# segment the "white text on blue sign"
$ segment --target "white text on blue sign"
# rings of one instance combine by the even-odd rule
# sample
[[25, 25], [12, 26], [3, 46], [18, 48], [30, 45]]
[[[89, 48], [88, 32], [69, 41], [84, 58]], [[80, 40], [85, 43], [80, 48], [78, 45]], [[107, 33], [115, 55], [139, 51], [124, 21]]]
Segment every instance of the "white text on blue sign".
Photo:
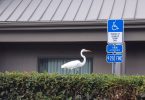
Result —
[[119, 63], [123, 62], [123, 56], [120, 54], [107, 54], [106, 59], [107, 62], [110, 63], [118, 62]]
[[106, 47], [106, 52], [109, 53], [116, 53], [114, 52], [118, 53], [122, 53], [123, 51], [123, 45], [119, 44], [116, 45], [112, 44], [108, 44]]

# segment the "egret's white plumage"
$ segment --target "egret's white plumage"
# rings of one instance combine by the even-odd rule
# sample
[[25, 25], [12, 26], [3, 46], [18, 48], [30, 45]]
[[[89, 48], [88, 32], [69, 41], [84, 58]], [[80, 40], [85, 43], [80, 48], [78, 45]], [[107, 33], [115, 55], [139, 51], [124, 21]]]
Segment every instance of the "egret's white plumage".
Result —
[[90, 52], [90, 50], [82, 49], [80, 53], [81, 57], [83, 58], [83, 62], [82, 62], [78, 60], [71, 61], [66, 63], [62, 65], [61, 64], [61, 68], [72, 69], [84, 66], [86, 62], [86, 58], [83, 54], [83, 52]]

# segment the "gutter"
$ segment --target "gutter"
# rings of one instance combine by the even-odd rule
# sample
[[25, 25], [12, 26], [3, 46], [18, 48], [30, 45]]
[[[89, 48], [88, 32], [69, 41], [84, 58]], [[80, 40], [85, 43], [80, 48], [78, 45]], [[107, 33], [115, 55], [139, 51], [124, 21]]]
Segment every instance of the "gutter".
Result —
[[[11, 22], [0, 22], [0, 31], [8, 31], [17, 30], [15, 31], [20, 30], [37, 30], [38, 31], [42, 30], [40, 31], [49, 30], [83, 30], [81, 29], [86, 30], [97, 30], [95, 29], [103, 30], [107, 28], [107, 21], [105, 20], [98, 20], [96, 21], [62, 21], [56, 22], [58, 21], [50, 22], [46, 22], [46, 21], [44, 22], [40, 21], [42, 22], [36, 21], [38, 22], [29, 22], [31, 21], [23, 22], [19, 21]], [[141, 19], [137, 20], [127, 20], [123, 21], [125, 22], [125, 29], [138, 29], [145, 28], [145, 19]]]

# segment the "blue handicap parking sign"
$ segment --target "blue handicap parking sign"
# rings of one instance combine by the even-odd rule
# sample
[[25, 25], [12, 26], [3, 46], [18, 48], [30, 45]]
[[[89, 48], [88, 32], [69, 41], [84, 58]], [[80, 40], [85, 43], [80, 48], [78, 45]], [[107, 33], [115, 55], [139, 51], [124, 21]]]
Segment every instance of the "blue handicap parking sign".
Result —
[[108, 20], [108, 32], [123, 32], [124, 30], [124, 24], [123, 20], [119, 19], [121, 20]]
[[123, 56], [120, 54], [107, 54], [106, 56], [106, 60], [108, 63], [119, 62], [123, 62]]
[[109, 53], [113, 53], [114, 52], [115, 46], [112, 44], [108, 44], [106, 47], [106, 52]]
[[120, 54], [121, 55], [117, 54], [119, 55], [115, 55], [115, 62], [123, 62], [123, 56]]
[[106, 57], [106, 61], [109, 63], [115, 62], [115, 55], [113, 54], [107, 54]]
[[118, 53], [122, 53], [123, 51], [123, 45], [119, 44], [113, 45], [115, 44], [108, 44], [106, 47], [106, 52], [109, 53], [114, 53], [114, 52]]
[[117, 53], [122, 52], [123, 52], [123, 45], [119, 44], [117, 45], [115, 45], [115, 52], [119, 52]]

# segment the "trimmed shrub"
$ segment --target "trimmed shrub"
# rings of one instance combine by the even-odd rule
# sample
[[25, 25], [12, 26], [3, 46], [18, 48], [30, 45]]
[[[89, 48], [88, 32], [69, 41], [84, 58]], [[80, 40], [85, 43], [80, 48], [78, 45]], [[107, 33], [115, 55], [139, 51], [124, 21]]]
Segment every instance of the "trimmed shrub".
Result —
[[25, 73], [14, 72], [12, 73], [7, 72], [3, 73], [0, 73], [0, 100], [94, 100], [92, 99], [103, 100], [105, 99], [110, 100], [135, 100], [143, 95], [145, 91], [145, 77], [143, 76], [117, 76], [113, 75], [97, 74], [80, 74], [82, 75], [76, 74], [71, 74], [65, 75], [57, 74], [39, 73], [35, 72], [33, 73], [29, 73], [25, 72]]

